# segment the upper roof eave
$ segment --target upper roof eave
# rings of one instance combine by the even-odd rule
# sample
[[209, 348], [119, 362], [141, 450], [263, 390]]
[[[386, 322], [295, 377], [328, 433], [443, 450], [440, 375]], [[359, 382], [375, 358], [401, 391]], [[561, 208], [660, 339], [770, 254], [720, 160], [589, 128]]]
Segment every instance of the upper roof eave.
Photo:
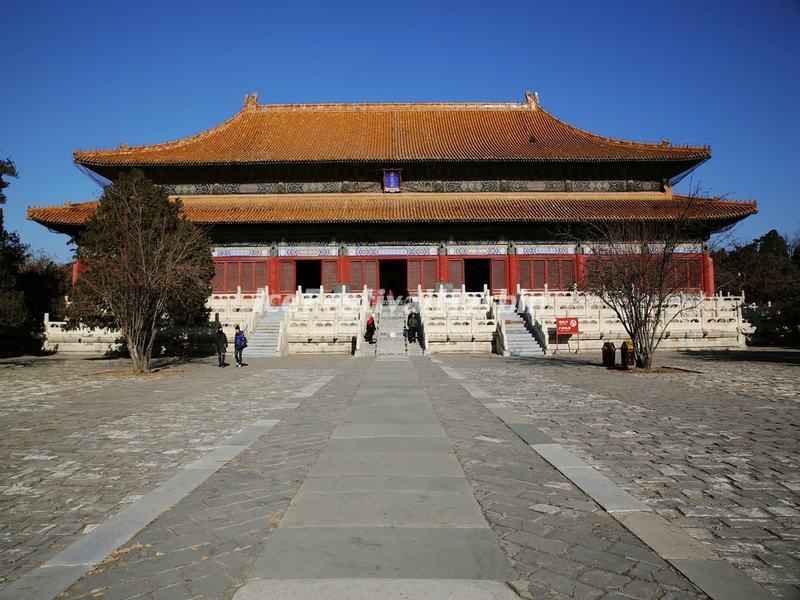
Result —
[[[73, 154], [75, 161], [83, 166], [106, 168], [135, 166], [315, 164], [322, 163], [390, 162], [649, 162], [688, 162], [706, 159], [712, 154], [709, 146], [684, 146], [623, 140], [593, 133], [566, 123], [540, 107], [537, 99], [527, 95], [528, 103], [402, 103], [258, 105], [254, 97], [247, 99], [243, 109], [219, 125], [200, 133], [164, 143], [99, 150], [76, 150]], [[231, 160], [214, 160], [221, 154], [233, 155]]]

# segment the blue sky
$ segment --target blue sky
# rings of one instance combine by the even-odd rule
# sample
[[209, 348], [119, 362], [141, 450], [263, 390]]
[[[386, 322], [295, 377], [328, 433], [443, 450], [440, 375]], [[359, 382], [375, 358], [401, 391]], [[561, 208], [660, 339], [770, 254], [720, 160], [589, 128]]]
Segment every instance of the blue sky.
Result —
[[758, 200], [760, 213], [739, 225], [735, 236], [746, 241], [772, 228], [791, 234], [800, 230], [794, 179], [800, 171], [800, 3], [791, 0], [745, 1], [515, 2], [173, 2], [123, 1], [37, 2], [6, 0], [0, 30], [0, 156], [14, 159], [21, 175], [7, 191], [6, 223], [28, 243], [64, 261], [70, 257], [66, 239], [24, 219], [27, 206], [86, 201], [98, 197], [101, 190], [71, 163], [74, 149], [160, 142], [192, 134], [223, 121], [239, 110], [244, 93], [258, 90], [261, 102], [367, 101], [519, 101], [526, 89], [539, 91], [543, 106], [561, 119], [597, 133], [629, 139], [712, 145], [714, 157], [694, 174], [710, 194]]

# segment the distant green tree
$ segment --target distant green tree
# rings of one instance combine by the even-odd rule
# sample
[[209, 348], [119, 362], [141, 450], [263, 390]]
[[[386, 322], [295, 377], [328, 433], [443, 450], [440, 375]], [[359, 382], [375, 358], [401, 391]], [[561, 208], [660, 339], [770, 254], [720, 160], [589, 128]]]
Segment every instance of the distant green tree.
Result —
[[207, 316], [204, 304], [211, 292], [209, 283], [213, 275], [210, 242], [205, 233], [182, 215], [180, 202], [170, 200], [166, 192], [145, 177], [141, 171], [136, 170], [122, 175], [105, 189], [97, 210], [87, 223], [86, 229], [78, 238], [78, 258], [85, 268], [78, 280], [72, 302], [66, 309], [71, 322], [114, 327], [121, 331], [130, 354], [134, 373], [149, 372], [155, 337], [158, 329], [179, 321], [183, 323]]
[[[17, 287], [17, 276], [28, 255], [28, 249], [21, 241], [18, 235], [5, 229], [3, 211], [0, 207], [0, 326], [17, 327], [25, 321], [27, 314], [22, 291]], [[18, 174], [14, 164], [10, 159], [0, 160], [0, 205], [4, 205], [7, 199], [4, 191], [10, 184], [7, 178], [16, 178]]]
[[784, 337], [800, 337], [800, 245], [796, 240], [790, 241], [774, 229], [747, 244], [740, 244], [713, 253], [717, 285], [720, 290], [732, 293], [744, 292], [746, 302], [755, 304], [765, 316], [764, 325]]
[[18, 174], [14, 163], [9, 159], [0, 160], [0, 205], [5, 204], [7, 198], [3, 190], [11, 184], [4, 178], [9, 177], [17, 178]]
[[738, 244], [731, 248], [719, 250], [713, 253], [717, 286], [720, 290], [732, 293], [744, 291], [746, 301], [758, 304], [769, 302], [780, 303], [787, 297], [795, 293], [800, 275], [797, 262], [792, 259], [788, 242], [778, 231], [773, 230], [745, 245]]
[[65, 305], [65, 297], [71, 292], [71, 265], [57, 263], [44, 254], [34, 254], [28, 256], [17, 276], [17, 285], [24, 295], [28, 326], [30, 330], [41, 330], [43, 323], [43, 315], [48, 312], [52, 317], [59, 318], [64, 315]]

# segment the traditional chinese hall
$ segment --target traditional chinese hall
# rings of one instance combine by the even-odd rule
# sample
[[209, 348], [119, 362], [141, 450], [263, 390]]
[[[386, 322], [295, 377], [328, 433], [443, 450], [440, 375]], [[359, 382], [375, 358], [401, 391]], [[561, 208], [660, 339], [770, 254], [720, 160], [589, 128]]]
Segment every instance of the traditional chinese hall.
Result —
[[[587, 250], [574, 233], [585, 223], [676, 220], [684, 216], [688, 199], [673, 192], [673, 186], [711, 157], [710, 147], [624, 141], [595, 134], [560, 120], [542, 107], [537, 94], [526, 93], [522, 102], [430, 103], [260, 104], [256, 93], [246, 97], [242, 109], [223, 123], [195, 135], [170, 142], [74, 152], [75, 164], [101, 183], [115, 179], [123, 171], [136, 168], [181, 200], [188, 219], [209, 229], [214, 243], [214, 294], [256, 294], [260, 288], [287, 295], [314, 290], [384, 290], [398, 297], [448, 284], [454, 289], [510, 296], [521, 290], [554, 292], [573, 290], [585, 274]], [[756, 212], [756, 203], [707, 198], [693, 198], [692, 231], [681, 249], [675, 275], [685, 290], [714, 296], [714, 267], [704, 244], [711, 234]], [[55, 231], [76, 237], [97, 204], [90, 201], [28, 209], [30, 218]]]

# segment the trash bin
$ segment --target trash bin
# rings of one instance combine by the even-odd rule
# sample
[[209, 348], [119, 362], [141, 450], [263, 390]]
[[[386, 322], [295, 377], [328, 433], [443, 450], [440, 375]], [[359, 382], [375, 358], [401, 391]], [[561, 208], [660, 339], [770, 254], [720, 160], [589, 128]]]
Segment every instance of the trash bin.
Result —
[[616, 348], [614, 344], [610, 342], [605, 342], [602, 347], [602, 361], [604, 366], [610, 369], [615, 368], [616, 358]]
[[621, 364], [623, 369], [628, 369], [635, 366], [635, 353], [632, 344], [627, 341], [624, 341], [621, 346], [620, 350], [621, 354]]

